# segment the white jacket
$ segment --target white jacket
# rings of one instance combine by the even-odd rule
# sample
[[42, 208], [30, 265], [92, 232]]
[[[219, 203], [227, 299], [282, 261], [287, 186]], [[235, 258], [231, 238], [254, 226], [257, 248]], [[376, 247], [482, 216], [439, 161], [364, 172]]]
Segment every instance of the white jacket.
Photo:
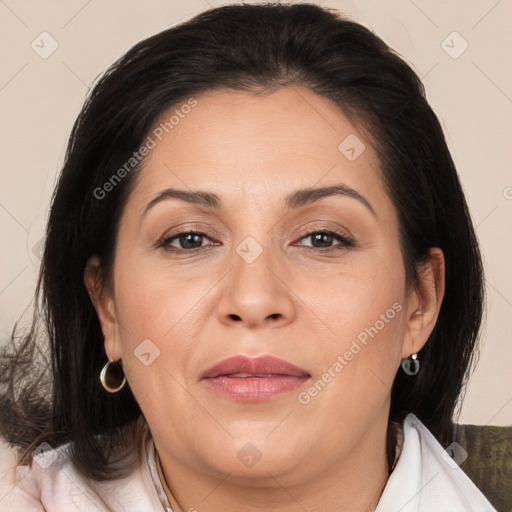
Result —
[[[166, 498], [157, 475], [154, 446], [152, 441], [146, 453], [146, 462], [124, 479], [105, 482], [88, 482], [75, 471], [67, 455], [67, 444], [36, 456], [31, 469], [23, 467], [9, 473], [9, 480], [4, 479], [0, 492], [0, 512], [7, 512], [155, 512], [172, 511]], [[440, 444], [415, 415], [409, 414], [403, 424], [403, 445], [399, 459], [388, 481], [375, 512], [496, 512], [496, 510], [466, 475], [445, 452]]]

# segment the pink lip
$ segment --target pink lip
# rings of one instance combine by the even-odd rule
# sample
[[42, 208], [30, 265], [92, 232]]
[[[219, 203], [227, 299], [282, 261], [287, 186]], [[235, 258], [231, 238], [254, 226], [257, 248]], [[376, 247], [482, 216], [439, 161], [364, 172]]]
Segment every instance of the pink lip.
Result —
[[[286, 361], [270, 356], [262, 356], [255, 358], [239, 355], [225, 359], [204, 372], [200, 377], [210, 389], [226, 397], [240, 401], [262, 401], [286, 392], [295, 390], [311, 377], [308, 372]], [[238, 375], [243, 374], [248, 376]]]

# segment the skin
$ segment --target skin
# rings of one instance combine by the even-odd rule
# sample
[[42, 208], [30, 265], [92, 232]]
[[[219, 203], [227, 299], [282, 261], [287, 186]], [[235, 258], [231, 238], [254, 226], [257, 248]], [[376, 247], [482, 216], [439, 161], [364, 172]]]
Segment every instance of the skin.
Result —
[[[84, 279], [99, 316], [105, 338], [105, 351], [112, 360], [122, 359], [127, 378], [151, 430], [176, 511], [262, 510], [285, 511], [368, 511], [376, 502], [388, 478], [385, 445], [391, 386], [402, 359], [421, 349], [434, 327], [444, 293], [444, 262], [441, 250], [432, 248], [429, 261], [421, 268], [419, 288], [407, 289], [399, 241], [398, 215], [379, 175], [379, 160], [368, 142], [359, 158], [351, 162], [337, 147], [351, 133], [363, 141], [364, 137], [333, 103], [304, 88], [286, 87], [264, 95], [220, 90], [199, 95], [197, 106], [151, 150], [124, 209], [119, 228], [112, 289], [102, 286], [98, 272], [100, 261], [96, 256], [90, 258]], [[236, 402], [211, 392], [200, 379], [200, 373], [226, 357], [238, 354], [277, 356], [307, 370], [312, 376], [301, 388], [263, 402]], [[397, 302], [403, 308], [305, 405], [298, 401], [299, 392], [307, 391], [349, 347], [358, 334], [371, 326]], [[284, 197], [299, 188], [335, 185], [346, 184], [366, 198], [374, 213], [355, 197], [331, 196], [293, 210], [285, 208]], [[168, 187], [216, 193], [224, 204], [218, 211], [172, 198], [159, 202], [142, 215], [149, 202]], [[207, 234], [194, 245], [203, 247], [194, 253], [181, 238], [168, 243], [182, 252], [178, 254], [157, 245], [159, 240], [192, 228]], [[349, 248], [333, 236], [324, 249], [303, 231], [310, 228], [319, 231], [336, 228], [355, 241]], [[248, 235], [254, 238], [264, 251], [249, 264], [235, 250]], [[147, 367], [133, 353], [145, 338], [159, 348], [161, 354]], [[249, 442], [257, 447], [262, 459], [247, 468], [236, 455]]]

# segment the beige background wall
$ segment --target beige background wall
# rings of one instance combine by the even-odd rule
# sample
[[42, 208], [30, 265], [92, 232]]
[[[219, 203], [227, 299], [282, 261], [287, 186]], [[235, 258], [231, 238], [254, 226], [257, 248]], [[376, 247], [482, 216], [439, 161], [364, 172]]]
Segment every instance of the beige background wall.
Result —
[[[510, 372], [512, 357], [512, 273], [510, 268], [512, 213], [511, 131], [512, 123], [512, 72], [510, 67], [512, 4], [510, 0], [449, 1], [401, 0], [372, 0], [313, 2], [338, 9], [372, 29], [410, 62], [424, 81], [431, 104], [441, 120], [464, 186], [483, 250], [487, 275], [488, 311], [479, 366], [471, 379], [460, 419], [464, 423], [512, 425], [512, 377]], [[0, 0], [1, 65], [0, 69], [1, 153], [0, 224], [0, 338], [4, 340], [18, 316], [30, 305], [39, 261], [38, 251], [51, 194], [64, 154], [67, 137], [93, 79], [137, 41], [222, 2], [214, 0], [192, 0], [102, 1], [98, 0], [46, 1]]]

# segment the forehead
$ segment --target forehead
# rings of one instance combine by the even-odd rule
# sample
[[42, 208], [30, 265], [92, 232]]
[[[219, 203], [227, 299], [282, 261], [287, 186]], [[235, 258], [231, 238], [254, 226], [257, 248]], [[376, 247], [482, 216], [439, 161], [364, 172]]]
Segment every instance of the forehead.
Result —
[[150, 201], [155, 194], [167, 187], [208, 190], [221, 197], [222, 207], [239, 206], [241, 200], [253, 204], [281, 200], [293, 190], [308, 187], [323, 187], [341, 183], [377, 201], [383, 193], [383, 185], [379, 177], [379, 163], [376, 154], [364, 136], [333, 102], [307, 89], [298, 87], [284, 87], [274, 92], [262, 94], [228, 90], [210, 91], [194, 97], [193, 103], [187, 99], [167, 110], [154, 125], [150, 133], [153, 144], [137, 180], [135, 199]]

